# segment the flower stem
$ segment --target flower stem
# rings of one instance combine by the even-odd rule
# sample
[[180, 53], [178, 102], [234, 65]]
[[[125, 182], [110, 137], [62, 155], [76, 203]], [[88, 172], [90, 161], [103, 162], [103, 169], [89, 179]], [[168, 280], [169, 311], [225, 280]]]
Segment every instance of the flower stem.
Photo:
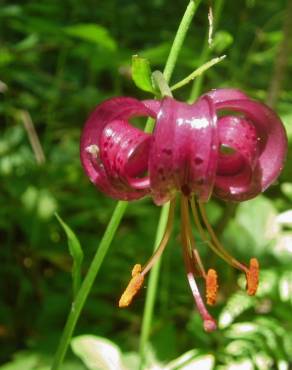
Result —
[[161, 72], [157, 70], [152, 73], [152, 78], [156, 86], [157, 86], [161, 93], [162, 97], [169, 96], [167, 97], [172, 97], [172, 94], [167, 82], [164, 76]]
[[[158, 280], [159, 276], [160, 264], [161, 260], [160, 258], [156, 263], [151, 270], [149, 278], [149, 283], [147, 288], [146, 299], [144, 309], [140, 339], [139, 349], [140, 359], [140, 370], [144, 370], [144, 367], [146, 348], [148, 341], [153, 314], [153, 310], [156, 296]], [[165, 230], [167, 222], [169, 212], [169, 208], [170, 204], [168, 203], [162, 207], [154, 245], [154, 252], [159, 245]]]
[[191, 0], [188, 5], [186, 9], [178, 29], [167, 60], [163, 73], [166, 81], [169, 82], [173, 72], [178, 56], [183, 44], [187, 32], [198, 7], [201, 1], [202, 0]]
[[56, 370], [60, 368], [68, 348], [76, 324], [89, 293], [92, 287], [98, 272], [118, 227], [124, 213], [127, 207], [128, 203], [123, 201], [119, 201], [113, 213], [110, 221], [101, 240], [95, 255], [74, 302], [72, 304], [70, 312], [66, 322], [60, 342], [54, 360], [51, 370]]
[[[198, 97], [200, 94], [205, 74], [201, 74], [194, 81], [189, 100], [189, 103], [193, 103]], [[199, 62], [199, 66], [203, 65], [207, 60], [209, 57], [211, 50], [209, 47], [209, 32], [207, 32], [205, 36], [204, 43]], [[215, 31], [216, 29], [217, 24], [218, 25], [222, 10], [224, 2], [224, 0], [218, 0], [215, 2], [214, 17], [214, 22], [213, 27]]]

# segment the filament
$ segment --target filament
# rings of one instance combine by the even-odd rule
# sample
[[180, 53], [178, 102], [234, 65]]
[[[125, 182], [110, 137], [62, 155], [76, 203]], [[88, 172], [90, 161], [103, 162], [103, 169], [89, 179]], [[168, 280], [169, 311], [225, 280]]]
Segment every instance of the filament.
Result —
[[[217, 249], [216, 248], [211, 242], [208, 238], [205, 231], [202, 226], [200, 221], [196, 205], [194, 200], [192, 197], [191, 202], [191, 207], [194, 220], [196, 226], [200, 235], [201, 239], [218, 255], [223, 259], [226, 260], [225, 255], [224, 253], [221, 253], [221, 251]], [[226, 261], [229, 262], [229, 261], [230, 260]]]
[[163, 252], [169, 240], [173, 227], [174, 214], [175, 206], [175, 197], [174, 199], [170, 201], [170, 205], [168, 218], [164, 234], [160, 243], [156, 250], [152, 256], [149, 260], [144, 266], [142, 270], [141, 275], [145, 276], [148, 271], [152, 268], [155, 263], [159, 258]]
[[[212, 227], [208, 221], [205, 209], [202, 202], [198, 202], [200, 212], [205, 226], [208, 231], [210, 236], [213, 243], [209, 242], [208, 243], [208, 244], [212, 249], [217, 254], [228, 263], [229, 263], [233, 266], [246, 274], [247, 274], [249, 270], [248, 269], [245, 265], [241, 263], [228, 253], [224, 248], [217, 237]], [[192, 199], [192, 209], [195, 221], [196, 223], [196, 217], [198, 220], [198, 215], [197, 210], [195, 204], [195, 203]], [[204, 240], [206, 240], [206, 236], [205, 235]]]

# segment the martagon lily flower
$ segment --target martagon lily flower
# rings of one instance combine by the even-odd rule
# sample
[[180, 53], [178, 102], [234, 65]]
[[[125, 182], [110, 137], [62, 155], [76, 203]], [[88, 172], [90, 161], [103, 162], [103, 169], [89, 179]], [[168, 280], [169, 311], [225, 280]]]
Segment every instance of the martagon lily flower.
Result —
[[[193, 104], [179, 102], [168, 96], [160, 100], [139, 101], [133, 98], [121, 97], [110, 99], [97, 106], [86, 123], [81, 138], [81, 161], [87, 175], [97, 188], [112, 198], [131, 201], [150, 195], [157, 206], [170, 202], [169, 215], [165, 232], [155, 253], [143, 267], [139, 263], [134, 266], [131, 279], [119, 302], [120, 307], [127, 307], [143, 284], [144, 278], [165, 249], [171, 234], [177, 194], [181, 193], [181, 242], [188, 281], [199, 312], [203, 320], [204, 328], [208, 332], [216, 329], [216, 322], [207, 310], [195, 279], [198, 275], [204, 279], [207, 305], [215, 305], [218, 286], [217, 273], [212, 267], [206, 270], [200, 257], [192, 231], [190, 213], [203, 242], [229, 264], [245, 274], [248, 294], [255, 295], [259, 278], [259, 264], [256, 258], [251, 259], [248, 266], [234, 258], [221, 244], [208, 220], [204, 206], [212, 194], [223, 200], [239, 202], [250, 199], [262, 192], [276, 180], [282, 169], [287, 149], [287, 140], [285, 130], [279, 117], [268, 107], [251, 99], [241, 91], [234, 89], [216, 89], [202, 96]], [[153, 134], [146, 133], [131, 125], [129, 119], [139, 116], [153, 117], [157, 121]]]

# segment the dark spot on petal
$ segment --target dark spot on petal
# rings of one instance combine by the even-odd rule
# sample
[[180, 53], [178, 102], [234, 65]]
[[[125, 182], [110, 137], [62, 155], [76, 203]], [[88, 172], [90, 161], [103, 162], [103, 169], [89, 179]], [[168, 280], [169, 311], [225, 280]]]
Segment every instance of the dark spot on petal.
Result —
[[194, 161], [196, 165], [199, 165], [203, 163], [203, 159], [200, 157], [195, 157], [195, 160]]
[[181, 191], [184, 195], [188, 197], [190, 195], [191, 191], [190, 187], [186, 184], [185, 184], [181, 186]]
[[172, 150], [170, 149], [165, 148], [161, 151], [164, 151], [162, 152], [170, 156], [172, 154]]

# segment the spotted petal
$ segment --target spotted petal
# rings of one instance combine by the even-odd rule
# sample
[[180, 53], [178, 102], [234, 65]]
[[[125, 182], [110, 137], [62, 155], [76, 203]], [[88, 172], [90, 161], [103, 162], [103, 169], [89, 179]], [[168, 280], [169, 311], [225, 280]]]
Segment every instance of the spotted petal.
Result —
[[166, 98], [162, 100], [159, 112], [158, 111], [156, 126], [153, 135], [153, 143], [151, 147], [149, 159], [149, 168], [150, 184], [154, 201], [157, 204], [162, 204], [172, 198], [176, 191], [181, 191], [188, 196], [192, 193], [196, 194], [199, 199], [204, 201], [208, 199], [211, 194], [215, 178], [216, 165], [218, 148], [218, 139], [214, 106], [209, 97], [204, 97], [194, 104], [190, 105], [176, 101], [171, 98]]
[[136, 99], [120, 97], [108, 100], [99, 105], [91, 115], [86, 123], [82, 134], [80, 148], [81, 162], [86, 173], [90, 179], [101, 191], [114, 198], [124, 200], [128, 200], [137, 199], [142, 197], [150, 191], [146, 185], [140, 189], [133, 188], [128, 180], [132, 178], [133, 180], [145, 170], [145, 155], [140, 161], [138, 153], [149, 150], [150, 139], [149, 135], [129, 125], [127, 121], [132, 117], [141, 116], [148, 116], [155, 117], [155, 113], [144, 104]]
[[[233, 111], [240, 114], [240, 118], [234, 115], [234, 118], [220, 119], [219, 124], [220, 140], [222, 144], [227, 143], [227, 145], [233, 148], [237, 153], [234, 157], [230, 159], [230, 168], [222, 164], [222, 154], [219, 158], [219, 164], [214, 191], [214, 194], [221, 198], [228, 200], [241, 201], [253, 198], [258, 194], [263, 191], [274, 182], [281, 172], [286, 157], [287, 147], [287, 139], [285, 130], [280, 119], [270, 108], [265, 105], [252, 100], [238, 90], [230, 89], [219, 89], [208, 94], [214, 102], [217, 114], [221, 111]], [[232, 170], [235, 170], [236, 162], [238, 167], [232, 177]], [[233, 137], [234, 146], [230, 144], [230, 139]], [[241, 156], [241, 166], [238, 161]]]

